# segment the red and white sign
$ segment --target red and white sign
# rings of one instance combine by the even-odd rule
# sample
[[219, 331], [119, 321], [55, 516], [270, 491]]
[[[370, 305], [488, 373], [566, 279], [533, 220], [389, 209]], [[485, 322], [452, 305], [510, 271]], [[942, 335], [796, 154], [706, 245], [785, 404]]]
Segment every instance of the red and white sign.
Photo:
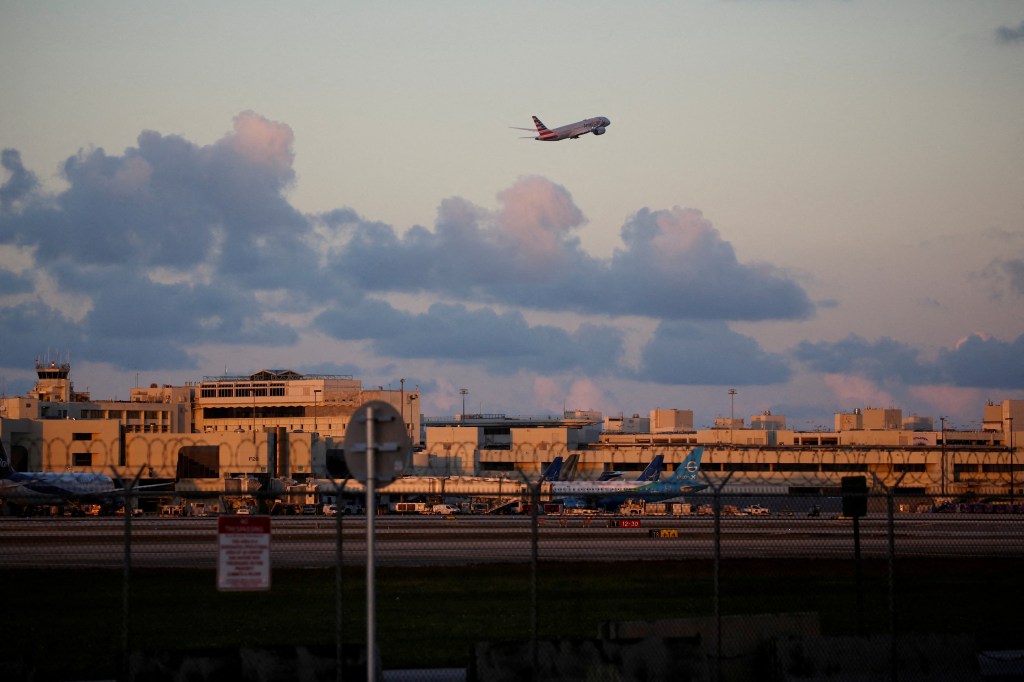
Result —
[[219, 551], [217, 571], [217, 579], [218, 591], [257, 591], [270, 589], [270, 516], [221, 516], [218, 520], [218, 543]]

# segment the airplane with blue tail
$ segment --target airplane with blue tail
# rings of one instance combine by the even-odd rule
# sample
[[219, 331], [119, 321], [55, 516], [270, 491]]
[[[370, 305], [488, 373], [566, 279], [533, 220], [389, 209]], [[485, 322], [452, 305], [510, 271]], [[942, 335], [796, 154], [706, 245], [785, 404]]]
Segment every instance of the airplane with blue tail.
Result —
[[[84, 504], [98, 504], [107, 509], [116, 509], [124, 504], [124, 488], [118, 488], [112, 478], [103, 474], [86, 472], [17, 472], [12, 467], [5, 448], [0, 441], [0, 500], [28, 511], [33, 507], [52, 506], [69, 506], [79, 508]], [[148, 487], [161, 487], [167, 485], [162, 483], [148, 486], [139, 486], [134, 489]]]
[[[560, 500], [565, 507], [571, 509], [596, 508], [609, 509], [616, 508], [630, 499], [642, 499], [648, 502], [664, 501], [706, 489], [709, 484], [699, 483], [700, 465], [704, 447], [696, 447], [679, 465], [667, 480], [640, 480], [632, 481], [614, 480], [583, 482], [579, 481], [569, 482], [553, 481], [550, 486], [552, 500]], [[655, 465], [653, 461], [648, 469]], [[657, 469], [660, 473], [660, 462]]]
[[[648, 465], [634, 481], [655, 481], [659, 480], [662, 472], [664, 457], [663, 455], [656, 455]], [[601, 474], [597, 481], [619, 480], [623, 476], [624, 472], [620, 471], [609, 471]]]
[[539, 481], [554, 481], [560, 478], [563, 466], [563, 456], [556, 456], [543, 472]]

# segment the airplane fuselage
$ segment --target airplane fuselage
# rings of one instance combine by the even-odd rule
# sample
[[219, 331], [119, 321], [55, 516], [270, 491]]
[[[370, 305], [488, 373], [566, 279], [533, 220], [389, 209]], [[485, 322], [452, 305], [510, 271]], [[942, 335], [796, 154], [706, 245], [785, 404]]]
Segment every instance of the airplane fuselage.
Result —
[[596, 135], [603, 135], [610, 124], [610, 120], [605, 117], [596, 117], [548, 130], [535, 116], [534, 121], [539, 133], [534, 139], [541, 141], [557, 141], [565, 139], [576, 139], [582, 135], [592, 133]]
[[[552, 482], [551, 487], [551, 498], [562, 500], [566, 507], [585, 507], [592, 503], [598, 507], [609, 508], [620, 505], [629, 499], [643, 499], [649, 502], [664, 501], [708, 488], [707, 484], [698, 483], [703, 447], [697, 447], [682, 461], [668, 480], [637, 480], [633, 481], [613, 480], [582, 482]], [[649, 470], [654, 469], [660, 474], [661, 459], [656, 458], [644, 473], [648, 474]]]
[[88, 498], [101, 498], [106, 493], [112, 493], [116, 488], [111, 478], [102, 474], [78, 472], [66, 473], [48, 473], [14, 473], [0, 481], [0, 498], [11, 503], [24, 506], [56, 504], [62, 504]]
[[561, 483], [555, 482], [551, 484], [551, 496], [608, 496], [647, 497], [663, 495], [679, 495], [705, 489], [707, 485], [680, 481], [651, 482], [619, 481], [612, 480], [600, 482], [567, 482]]

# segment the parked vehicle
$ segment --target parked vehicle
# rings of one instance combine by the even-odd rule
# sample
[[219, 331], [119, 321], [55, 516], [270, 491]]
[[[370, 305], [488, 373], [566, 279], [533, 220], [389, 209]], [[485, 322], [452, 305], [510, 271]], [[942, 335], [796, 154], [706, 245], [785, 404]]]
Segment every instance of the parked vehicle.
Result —
[[361, 515], [365, 514], [365, 509], [359, 504], [351, 502], [344, 502], [340, 508], [343, 515]]
[[758, 504], [752, 504], [743, 508], [743, 512], [750, 515], [769, 515], [770, 511], [766, 508]]
[[427, 513], [426, 503], [421, 502], [395, 502], [392, 506], [392, 511], [396, 513]]
[[433, 513], [447, 515], [460, 513], [462, 511], [457, 507], [450, 504], [435, 504], [432, 508]]

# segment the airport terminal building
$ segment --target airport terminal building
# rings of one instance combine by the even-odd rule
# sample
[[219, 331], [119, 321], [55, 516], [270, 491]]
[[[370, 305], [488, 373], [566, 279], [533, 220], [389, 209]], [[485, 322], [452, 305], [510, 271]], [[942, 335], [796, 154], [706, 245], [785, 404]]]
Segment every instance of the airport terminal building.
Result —
[[497, 414], [462, 414], [440, 418], [421, 418], [419, 389], [364, 387], [358, 379], [343, 375], [305, 375], [289, 370], [261, 370], [245, 376], [206, 377], [193, 385], [132, 388], [129, 401], [96, 400], [73, 389], [68, 363], [37, 363], [38, 384], [25, 396], [3, 398], [0, 404], [0, 436], [16, 471], [98, 471], [206, 490], [226, 489], [232, 479], [308, 481], [346, 476], [343, 443], [348, 421], [359, 405], [371, 400], [388, 401], [401, 415], [414, 446], [406, 474], [439, 478], [470, 477], [534, 480], [554, 458], [572, 459], [574, 477], [591, 480], [608, 471], [639, 472], [659, 453], [669, 472], [698, 444], [704, 447], [702, 470], [711, 484], [727, 484], [731, 491], [813, 492], [834, 489], [844, 475], [864, 475], [878, 484], [939, 495], [1014, 495], [1023, 482], [1019, 430], [1024, 423], [1024, 400], [1006, 400], [981, 406], [982, 428], [977, 431], [954, 430], [923, 416], [904, 417], [898, 408], [866, 408], [835, 415], [834, 431], [789, 429], [784, 416], [765, 413], [746, 419], [717, 419], [711, 429], [695, 429], [691, 409], [653, 410], [647, 415], [605, 417], [594, 411], [575, 411], [553, 416], [515, 417]]

